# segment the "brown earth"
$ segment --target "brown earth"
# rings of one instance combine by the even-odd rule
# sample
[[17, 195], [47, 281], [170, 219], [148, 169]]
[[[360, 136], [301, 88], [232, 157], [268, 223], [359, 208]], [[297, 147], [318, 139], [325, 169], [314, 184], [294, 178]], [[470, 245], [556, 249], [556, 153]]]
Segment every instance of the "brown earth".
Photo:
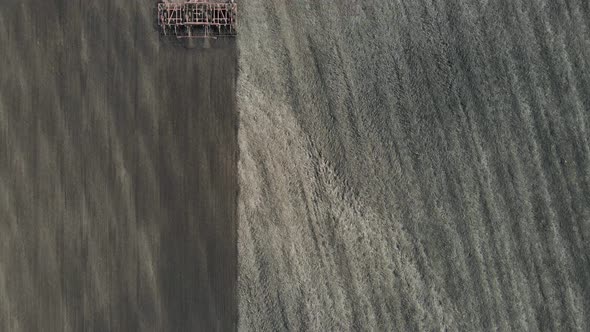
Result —
[[232, 44], [222, 49], [189, 50], [161, 40], [153, 25], [153, 4], [149, 1], [101, 1], [83, 2], [30, 0], [0, 4], [0, 202], [0, 331], [149, 331], [234, 330], [236, 322], [236, 273], [237, 121], [235, 97], [236, 49]]

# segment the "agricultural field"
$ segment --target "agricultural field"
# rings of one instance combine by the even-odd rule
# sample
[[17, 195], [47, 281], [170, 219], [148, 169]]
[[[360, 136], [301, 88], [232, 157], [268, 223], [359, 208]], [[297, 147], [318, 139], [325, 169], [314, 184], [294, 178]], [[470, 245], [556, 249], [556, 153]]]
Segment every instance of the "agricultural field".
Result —
[[237, 116], [235, 98], [237, 59], [235, 41], [223, 48], [189, 49], [162, 39], [154, 26], [154, 1], [104, 1], [77, 2], [61, 1], [22, 1], [0, 6], [0, 179], [0, 331], [194, 331], [233, 330], [236, 326], [236, 292]]
[[590, 3], [582, 0], [413, 1], [341, 0], [239, 0], [238, 36], [234, 39], [182, 45], [158, 34], [154, 0], [110, 0], [89, 2], [10, 0], [0, 3], [0, 331], [275, 331], [590, 330], [590, 51]]
[[377, 331], [590, 330], [590, 30], [590, 2], [578, 0], [450, 1], [346, 1], [273, 1], [251, 0], [240, 9], [238, 108], [240, 113], [239, 142], [239, 330], [273, 330], [318, 331], [373, 330]]

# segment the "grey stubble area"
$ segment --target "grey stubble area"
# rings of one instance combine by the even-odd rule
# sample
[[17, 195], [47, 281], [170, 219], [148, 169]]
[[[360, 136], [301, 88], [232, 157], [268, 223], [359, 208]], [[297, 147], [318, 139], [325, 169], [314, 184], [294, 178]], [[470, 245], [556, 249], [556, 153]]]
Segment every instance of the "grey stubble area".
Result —
[[244, 330], [383, 331], [588, 330], [590, 313], [590, 153], [588, 124], [590, 120], [590, 9], [588, 1], [500, 0], [481, 1], [375, 0], [279, 1], [251, 0], [241, 10], [238, 104], [240, 117], [239, 144], [239, 326]]

